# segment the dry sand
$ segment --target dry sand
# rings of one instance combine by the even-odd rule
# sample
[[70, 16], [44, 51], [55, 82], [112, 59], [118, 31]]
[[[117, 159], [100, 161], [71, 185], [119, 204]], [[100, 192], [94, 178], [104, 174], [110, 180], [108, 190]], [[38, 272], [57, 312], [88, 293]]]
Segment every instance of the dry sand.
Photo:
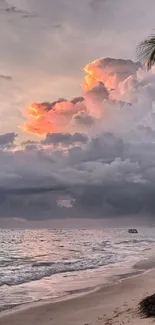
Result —
[[149, 294], [155, 293], [155, 270], [152, 270], [142, 275], [126, 279], [114, 285], [103, 287], [97, 291], [78, 297], [53, 303], [54, 302], [39, 303], [18, 308], [8, 312], [1, 313], [0, 320], [0, 325], [89, 325], [121, 325], [125, 324], [138, 325], [144, 325], [155, 323], [155, 319], [152, 318], [148, 319], [143, 319], [138, 315], [137, 306], [141, 299]]

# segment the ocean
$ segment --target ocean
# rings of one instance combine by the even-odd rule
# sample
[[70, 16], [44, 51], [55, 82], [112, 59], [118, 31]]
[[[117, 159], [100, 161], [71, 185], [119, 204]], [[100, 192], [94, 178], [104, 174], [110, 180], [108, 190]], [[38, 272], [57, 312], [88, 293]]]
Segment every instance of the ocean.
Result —
[[138, 229], [138, 234], [129, 234], [127, 229], [110, 229], [37, 229], [33, 230], [27, 229], [23, 230], [19, 229], [14, 229], [10, 230], [2, 229], [0, 231], [0, 311], [20, 304], [47, 299], [55, 299], [64, 297], [72, 294], [76, 294], [90, 290], [117, 280], [129, 275], [136, 274], [141, 271], [141, 267], [137, 268], [133, 267], [137, 262], [145, 260], [152, 255], [155, 243], [155, 228], [146, 228]]

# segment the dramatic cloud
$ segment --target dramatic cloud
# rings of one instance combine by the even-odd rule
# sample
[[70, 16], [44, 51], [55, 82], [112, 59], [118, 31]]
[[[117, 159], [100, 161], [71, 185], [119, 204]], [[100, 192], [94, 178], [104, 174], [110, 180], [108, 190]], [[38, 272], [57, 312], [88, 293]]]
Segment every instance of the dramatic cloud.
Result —
[[77, 113], [81, 111], [86, 111], [86, 107], [84, 101], [79, 100], [75, 102], [70, 101], [64, 100], [59, 100], [53, 103], [33, 103], [29, 105], [24, 112], [24, 116], [28, 119], [22, 128], [23, 130], [39, 135], [50, 133], [61, 132], [66, 132], [69, 128], [73, 130], [75, 129], [72, 121]]
[[[0, 180], [1, 184], [0, 195], [1, 198], [0, 203], [3, 216], [21, 216], [30, 219], [35, 219], [67, 216], [96, 217], [106, 217], [109, 215], [134, 214], [146, 213], [155, 214], [154, 196], [155, 190], [154, 182], [155, 180], [155, 147], [155, 142], [150, 142], [153, 137], [152, 130], [143, 128], [136, 131], [135, 142], [131, 140], [131, 135], [124, 139], [109, 133], [104, 133], [95, 137], [84, 147], [76, 147], [68, 150], [67, 157], [61, 150], [52, 152], [46, 149], [27, 151], [20, 150], [13, 152], [0, 152], [1, 166]], [[139, 135], [146, 135], [145, 141], [138, 140]]]
[[[40, 220], [44, 219], [68, 217], [80, 217], [103, 218], [108, 216], [135, 215], [147, 214], [153, 218], [155, 211], [154, 197], [155, 193], [155, 68], [148, 72], [141, 69], [139, 64], [129, 61], [109, 59], [105, 61], [106, 75], [103, 68], [104, 60], [100, 59], [102, 80], [97, 82], [89, 91], [83, 91], [83, 96], [69, 101], [65, 99], [60, 99], [54, 103], [46, 102], [31, 105], [29, 109], [29, 117], [35, 130], [38, 126], [37, 132], [42, 126], [42, 132], [52, 125], [53, 129], [46, 134], [43, 140], [38, 137], [38, 141], [31, 140], [15, 143], [16, 133], [0, 135], [0, 160], [1, 164], [0, 177], [0, 204], [1, 216], [13, 217]], [[115, 89], [106, 88], [105, 83], [108, 84], [108, 80], [115, 77]], [[90, 77], [96, 78], [99, 72], [94, 69]], [[112, 70], [109, 70], [109, 62], [112, 62]], [[81, 127], [85, 127], [85, 133], [81, 132]], [[103, 85], [103, 78], [107, 79]]]
[[57, 145], [61, 144], [66, 146], [71, 145], [79, 144], [83, 144], [87, 143], [88, 139], [88, 137], [84, 134], [76, 133], [72, 135], [68, 133], [54, 133], [52, 134], [47, 134], [45, 140], [42, 141], [42, 144], [48, 145], [52, 144], [53, 145]]
[[13, 147], [15, 140], [17, 136], [17, 134], [13, 133], [5, 133], [7, 134], [0, 135], [0, 148], [4, 149], [6, 148], [8, 149]]
[[36, 150], [42, 147], [40, 145], [37, 141], [30, 140], [26, 140], [28, 141], [24, 141], [21, 143], [21, 147], [26, 150]]
[[[3, 134], [12, 130], [19, 134], [25, 141], [29, 135], [23, 135], [22, 131], [17, 129], [23, 122], [23, 118], [17, 109], [22, 109], [30, 102], [52, 102], [61, 97], [69, 100], [81, 94], [80, 87], [83, 77], [83, 73], [82, 68], [88, 63], [99, 57], [130, 58], [135, 61], [136, 59], [136, 47], [138, 43], [154, 29], [154, 14], [155, 4], [154, 0], [149, 0], [149, 6], [147, 0], [132, 0], [126, 5], [126, 1], [118, 0], [101, 1], [81, 0], [77, 1], [63, 0], [54, 1], [48, 0], [0, 0], [0, 37], [1, 41], [0, 62], [0, 73], [8, 76], [12, 76], [12, 82], [5, 82], [5, 79], [0, 79], [0, 91], [1, 105], [0, 110], [1, 126], [0, 130]], [[65, 130], [59, 128], [58, 132], [71, 132], [71, 129]], [[79, 130], [79, 132], [85, 132], [84, 128]], [[145, 15], [145, 24], [142, 20]], [[51, 128], [48, 132], [54, 132]], [[74, 127], [73, 133], [77, 131]]]
[[24, 116], [27, 117], [27, 121], [22, 128], [26, 131], [40, 135], [48, 133], [62, 132], [66, 131], [66, 125], [70, 132], [77, 131], [81, 121], [81, 128], [85, 126], [85, 128], [91, 127], [95, 121], [100, 119], [104, 113], [106, 103], [104, 102], [110, 99], [116, 100], [117, 98], [122, 99], [122, 93], [124, 93], [127, 87], [131, 87], [134, 82], [133, 76], [135, 76], [137, 72], [141, 67], [140, 63], [135, 63], [130, 60], [126, 60], [106, 58], [96, 60], [85, 67], [84, 70], [87, 74], [84, 79], [83, 88], [83, 96], [74, 98], [70, 101], [62, 98], [51, 103], [47, 102], [37, 103], [33, 103], [29, 105], [24, 112]]
[[99, 59], [92, 62], [92, 63], [87, 64], [84, 69], [87, 74], [85, 78], [84, 85], [83, 84], [85, 91], [90, 90], [95, 86], [97, 82], [103, 82], [103, 83], [108, 90], [112, 89], [118, 86], [118, 84], [126, 79], [130, 76], [135, 75], [136, 71], [142, 66], [139, 62], [135, 63], [130, 60], [127, 60], [108, 58], [103, 59]]

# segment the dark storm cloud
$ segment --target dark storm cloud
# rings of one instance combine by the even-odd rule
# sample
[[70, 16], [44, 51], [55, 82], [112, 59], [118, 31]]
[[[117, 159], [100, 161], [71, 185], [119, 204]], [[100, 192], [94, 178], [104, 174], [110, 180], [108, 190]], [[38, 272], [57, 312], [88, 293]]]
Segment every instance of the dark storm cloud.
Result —
[[42, 142], [42, 144], [48, 145], [52, 144], [53, 145], [57, 145], [61, 144], [67, 146], [69, 145], [80, 144], [80, 143], [83, 144], [87, 143], [88, 139], [87, 135], [79, 133], [74, 133], [73, 135], [69, 133], [54, 133], [50, 134], [47, 134], [45, 139]]
[[99, 136], [97, 136], [91, 139], [91, 140], [85, 148], [85, 150], [81, 150], [80, 155], [78, 152], [70, 150], [70, 153], [69, 158], [71, 163], [79, 162], [83, 161], [84, 162], [93, 162], [101, 160], [103, 164], [108, 162], [109, 163], [116, 159], [115, 158], [119, 157], [123, 157], [123, 153], [126, 149], [126, 145], [121, 138], [110, 133], [105, 132]]
[[[150, 142], [153, 137], [153, 130], [150, 128], [141, 127], [134, 136], [135, 142], [131, 141], [131, 137], [124, 139], [111, 133], [104, 133], [91, 139], [84, 147], [75, 147], [68, 150], [68, 154], [64, 155], [62, 150], [48, 151], [41, 149], [28, 151], [26, 150], [19, 150], [13, 153], [2, 151], [0, 154], [1, 167], [0, 180], [1, 185], [0, 190], [0, 206], [1, 216], [23, 217], [29, 219], [46, 219], [58, 217], [82, 217], [103, 218], [109, 216], [132, 215], [146, 213], [153, 216], [155, 212], [155, 205], [154, 201], [155, 189], [155, 142]], [[45, 141], [49, 143], [58, 143], [62, 141], [69, 143], [73, 143], [73, 137], [77, 140], [88, 140], [81, 135], [69, 135], [59, 134], [57, 135], [48, 135]], [[57, 200], [64, 196], [65, 194], [75, 200], [72, 208], [61, 207], [57, 205]], [[14, 137], [12, 134], [12, 141], [8, 135], [3, 135], [0, 139], [3, 144], [13, 141]], [[141, 136], [145, 135], [145, 141], [142, 142], [138, 140], [139, 134], [140, 131]]]
[[84, 211], [86, 211], [92, 215], [93, 213], [102, 218], [103, 218], [109, 215], [115, 216], [128, 215], [134, 215], [144, 213], [153, 215], [155, 211], [155, 203], [154, 199], [155, 191], [155, 185], [134, 184], [130, 184], [118, 182], [117, 184], [113, 184], [113, 186], [106, 186], [102, 185], [96, 186], [86, 187], [84, 191], [82, 196], [80, 196], [77, 200], [79, 206], [83, 207]]
[[0, 135], [0, 148], [7, 148], [12, 147], [14, 143], [17, 136], [17, 134], [13, 133], [8, 133]]
[[0, 186], [0, 195], [4, 196], [7, 195], [11, 195], [18, 196], [18, 195], [22, 196], [42, 194], [50, 192], [60, 192], [67, 191], [67, 187], [62, 185], [57, 186], [49, 187], [45, 188], [40, 186], [41, 187], [35, 187], [19, 188], [6, 188], [8, 187], [1, 188]]
[[26, 150], [36, 150], [40, 148], [41, 148], [40, 143], [36, 141], [30, 140], [26, 140], [28, 141], [23, 141], [21, 144], [22, 147]]

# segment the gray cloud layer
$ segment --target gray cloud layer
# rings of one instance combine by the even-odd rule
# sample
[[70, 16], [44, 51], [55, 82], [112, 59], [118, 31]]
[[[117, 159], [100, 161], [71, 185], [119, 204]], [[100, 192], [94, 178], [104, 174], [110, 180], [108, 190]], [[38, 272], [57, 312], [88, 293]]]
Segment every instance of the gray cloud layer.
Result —
[[13, 133], [8, 133], [0, 135], [0, 148], [4, 148], [4, 149], [6, 148], [7, 149], [11, 147], [11, 149], [14, 144], [15, 140], [17, 136], [17, 134]]
[[[144, 127], [140, 132], [141, 136], [145, 135], [145, 142], [137, 141], [139, 131], [136, 131], [137, 140], [134, 142], [128, 139], [124, 140], [120, 137], [109, 133], [104, 133], [91, 139], [88, 143], [81, 147], [77, 146], [69, 149], [67, 157], [62, 150], [48, 151], [42, 148], [38, 150], [19, 150], [14, 153], [2, 150], [0, 152], [1, 169], [0, 178], [1, 187], [0, 190], [0, 205], [1, 217], [23, 217], [29, 219], [33, 219], [63, 217], [90, 217], [94, 218], [98, 217], [103, 218], [109, 215], [115, 216], [145, 213], [154, 215], [155, 211], [155, 203], [154, 199], [155, 191], [155, 148], [154, 135], [150, 129]], [[57, 199], [62, 199], [66, 195], [75, 200], [72, 208], [60, 207], [57, 203]], [[64, 139], [64, 135], [58, 135], [59, 140]], [[1, 139], [8, 138], [8, 135], [3, 135]], [[7, 145], [10, 140], [6, 141], [0, 140]], [[46, 139], [51, 139], [49, 134]], [[71, 134], [70, 139], [75, 138]]]
[[87, 143], [88, 139], [88, 137], [84, 134], [76, 133], [72, 135], [73, 134], [65, 133], [54, 133], [52, 134], [47, 134], [45, 139], [42, 142], [42, 144], [48, 145], [52, 144], [53, 145], [58, 145], [60, 144], [68, 146], [68, 145], [81, 144]]

